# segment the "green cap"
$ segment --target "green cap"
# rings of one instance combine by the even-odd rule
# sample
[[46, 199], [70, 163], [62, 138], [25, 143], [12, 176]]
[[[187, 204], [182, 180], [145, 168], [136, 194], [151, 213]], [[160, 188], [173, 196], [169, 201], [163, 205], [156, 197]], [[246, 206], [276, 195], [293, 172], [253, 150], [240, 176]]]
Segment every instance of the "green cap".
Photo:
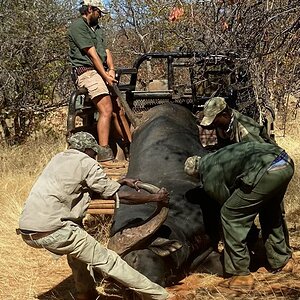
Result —
[[105, 14], [109, 13], [109, 12], [104, 6], [101, 0], [85, 0], [80, 3], [83, 5], [91, 6], [93, 7], [97, 7], [101, 12]]
[[204, 116], [200, 124], [200, 125], [204, 126], [208, 126], [211, 125], [217, 115], [221, 112], [226, 108], [227, 104], [224, 98], [220, 97], [216, 97], [212, 98], [207, 101], [206, 102], [204, 106], [204, 112], [203, 110]]
[[86, 149], [91, 149], [98, 153], [100, 152], [100, 148], [95, 138], [90, 133], [86, 132], [77, 132], [70, 137], [68, 138], [69, 148], [78, 150], [83, 152]]
[[191, 156], [186, 159], [184, 167], [184, 171], [189, 175], [192, 176], [196, 176], [196, 178], [199, 174], [199, 165], [201, 157], [202, 156]]

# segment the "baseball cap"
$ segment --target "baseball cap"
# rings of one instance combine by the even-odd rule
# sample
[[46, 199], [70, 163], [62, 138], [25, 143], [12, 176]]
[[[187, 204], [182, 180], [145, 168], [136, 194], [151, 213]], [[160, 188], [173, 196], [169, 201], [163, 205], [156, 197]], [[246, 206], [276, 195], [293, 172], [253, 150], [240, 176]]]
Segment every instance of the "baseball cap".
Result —
[[85, 0], [81, 2], [81, 5], [87, 5], [87, 6], [89, 5], [93, 7], [97, 7], [101, 12], [105, 14], [109, 13], [109, 12], [104, 6], [101, 0]]
[[81, 151], [85, 151], [85, 149], [91, 149], [98, 153], [100, 152], [100, 148], [95, 138], [90, 133], [86, 132], [77, 132], [70, 137], [68, 138], [69, 148], [74, 149]]
[[224, 98], [220, 97], [214, 97], [208, 100], [207, 100], [204, 106], [204, 112], [203, 110], [204, 116], [200, 124], [200, 125], [205, 126], [209, 126], [214, 120], [216, 116], [226, 108], [227, 104]]
[[196, 176], [196, 178], [199, 174], [199, 163], [201, 159], [201, 156], [191, 156], [186, 159], [184, 167], [184, 171], [189, 175], [192, 176]]

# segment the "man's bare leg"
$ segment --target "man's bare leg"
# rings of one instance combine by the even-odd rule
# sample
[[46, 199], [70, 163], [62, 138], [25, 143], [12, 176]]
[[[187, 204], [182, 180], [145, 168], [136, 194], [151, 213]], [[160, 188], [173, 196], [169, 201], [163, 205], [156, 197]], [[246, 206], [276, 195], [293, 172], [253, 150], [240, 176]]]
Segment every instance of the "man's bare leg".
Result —
[[[112, 104], [111, 99], [109, 95], [101, 95], [94, 98], [93, 102], [96, 106], [99, 113], [99, 116], [97, 124], [98, 142], [100, 146], [105, 147], [103, 150], [104, 151], [103, 155], [103, 159], [99, 159], [99, 162], [100, 161], [111, 160], [114, 158], [111, 150], [108, 145], [109, 142], [110, 126], [112, 115]], [[98, 157], [99, 158], [99, 154]]]
[[99, 116], [97, 126], [98, 138], [98, 142], [100, 146], [104, 146], [108, 145], [109, 138], [110, 126], [112, 114], [112, 104], [111, 99], [109, 95], [101, 95], [94, 98], [93, 101], [96, 106], [99, 113]]

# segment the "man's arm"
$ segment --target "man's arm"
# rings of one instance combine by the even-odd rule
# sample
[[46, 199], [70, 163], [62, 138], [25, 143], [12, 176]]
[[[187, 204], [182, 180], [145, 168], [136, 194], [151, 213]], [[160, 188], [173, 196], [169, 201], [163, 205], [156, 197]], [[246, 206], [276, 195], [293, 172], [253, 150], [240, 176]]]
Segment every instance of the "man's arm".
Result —
[[[224, 166], [221, 166], [220, 163], [218, 164], [211, 165], [211, 169], [204, 175], [200, 173], [200, 177], [202, 181], [203, 187], [205, 191], [209, 196], [212, 199], [216, 201], [220, 204], [223, 205], [226, 200], [230, 197], [230, 192], [228, 188], [222, 175]], [[218, 178], [215, 174], [219, 174]]]
[[94, 66], [97, 72], [100, 74], [104, 81], [105, 81], [111, 86], [114, 84], [112, 83], [117, 83], [117, 81], [106, 73], [102, 63], [101, 59], [97, 53], [96, 49], [93, 45], [93, 47], [85, 48], [84, 50], [87, 54], [93, 63]]
[[[165, 188], [161, 188], [157, 193], [151, 194], [134, 190], [120, 190], [119, 189], [118, 194], [120, 201], [121, 202], [127, 204], [141, 204], [151, 202], [163, 202], [168, 203], [169, 199], [169, 194]], [[116, 199], [116, 195], [114, 195], [113, 198]]]
[[108, 49], [106, 49], [107, 60], [106, 58], [106, 60], [108, 68], [108, 75], [113, 78], [115, 78], [115, 71], [113, 59], [111, 51]]
[[[89, 170], [85, 177], [86, 183], [89, 188], [93, 191], [99, 194], [102, 198], [107, 199], [112, 199], [116, 200], [116, 193], [118, 193], [119, 198], [122, 203], [135, 204], [140, 204], [150, 202], [168, 202], [169, 198], [169, 194], [165, 188], [161, 188], [157, 193], [151, 194], [148, 193], [139, 189], [136, 183], [141, 181], [138, 179], [126, 178], [122, 178], [116, 181], [109, 179], [103, 170], [98, 164], [93, 161], [93, 166], [89, 168]], [[133, 189], [125, 189], [119, 190], [120, 185], [125, 185]], [[87, 162], [91, 162], [90, 158]]]
[[117, 182], [121, 185], [126, 185], [132, 188], [136, 188], [134, 189], [139, 190], [136, 184], [141, 181], [140, 179], [136, 179], [123, 177], [124, 178], [120, 178]]
[[[121, 185], [126, 185], [136, 190], [123, 189], [118, 191], [118, 195], [122, 203], [135, 204], [140, 204], [150, 202], [166, 202], [166, 204], [169, 200], [169, 195], [168, 191], [164, 188], [161, 188], [157, 193], [151, 194], [147, 193], [143, 191], [139, 190], [137, 183], [142, 182], [138, 179], [126, 178], [122, 178], [117, 181]], [[116, 198], [114, 194], [114, 199]]]

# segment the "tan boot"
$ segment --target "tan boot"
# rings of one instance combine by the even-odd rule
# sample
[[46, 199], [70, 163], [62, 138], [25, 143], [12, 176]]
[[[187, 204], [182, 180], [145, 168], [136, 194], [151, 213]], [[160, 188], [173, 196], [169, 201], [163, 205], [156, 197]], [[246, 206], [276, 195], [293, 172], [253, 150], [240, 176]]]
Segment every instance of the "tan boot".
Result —
[[232, 276], [232, 277], [221, 282], [219, 285], [223, 287], [229, 288], [235, 290], [250, 290], [254, 288], [254, 278], [252, 274], [248, 274], [250, 275], [238, 275]]
[[297, 263], [296, 262], [293, 258], [290, 258], [286, 264], [282, 267], [281, 271], [288, 273], [294, 273], [296, 268]]

